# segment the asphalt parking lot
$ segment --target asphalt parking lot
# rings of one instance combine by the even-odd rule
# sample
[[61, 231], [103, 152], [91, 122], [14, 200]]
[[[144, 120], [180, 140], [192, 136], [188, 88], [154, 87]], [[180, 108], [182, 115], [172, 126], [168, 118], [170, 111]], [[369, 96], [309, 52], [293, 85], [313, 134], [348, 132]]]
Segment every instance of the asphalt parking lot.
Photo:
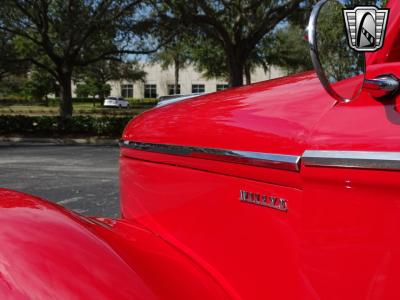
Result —
[[0, 146], [0, 188], [7, 188], [35, 195], [60, 204], [81, 214], [108, 217], [119, 217], [119, 199], [118, 166], [119, 148], [115, 146], [74, 146], [52, 145], [32, 145], [24, 146]]

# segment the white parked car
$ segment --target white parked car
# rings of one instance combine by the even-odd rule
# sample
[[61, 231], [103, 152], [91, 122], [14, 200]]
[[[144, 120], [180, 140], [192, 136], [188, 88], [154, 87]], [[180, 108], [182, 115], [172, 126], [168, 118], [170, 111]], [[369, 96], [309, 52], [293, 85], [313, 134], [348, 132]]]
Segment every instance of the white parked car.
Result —
[[104, 101], [104, 107], [111, 107], [124, 108], [128, 108], [129, 106], [129, 102], [123, 98], [121, 97], [107, 97]]

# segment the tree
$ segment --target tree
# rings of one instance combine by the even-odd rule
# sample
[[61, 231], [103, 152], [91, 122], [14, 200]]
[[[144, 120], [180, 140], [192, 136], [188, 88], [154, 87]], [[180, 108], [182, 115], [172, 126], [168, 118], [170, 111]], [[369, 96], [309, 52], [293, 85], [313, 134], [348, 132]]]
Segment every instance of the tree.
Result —
[[194, 65], [199, 72], [201, 72], [204, 77], [208, 79], [217, 78], [222, 78], [225, 80], [229, 80], [229, 72], [225, 55], [225, 53], [221, 47], [214, 40], [209, 40], [206, 36], [199, 34], [189, 42], [190, 46], [189, 51]]
[[152, 56], [152, 61], [161, 63], [161, 66], [164, 70], [169, 68], [172, 65], [174, 68], [174, 94], [178, 94], [179, 78], [180, 70], [186, 66], [191, 60], [191, 55], [189, 46], [191, 42], [189, 38], [182, 34], [174, 36], [174, 37], [169, 44], [167, 44]]
[[25, 95], [36, 100], [42, 100], [47, 107], [48, 104], [48, 94], [55, 93], [56, 87], [56, 83], [54, 79], [51, 75], [36, 67], [33, 67], [29, 74], [28, 78], [23, 87]]
[[[193, 62], [197, 69], [207, 78], [222, 78], [225, 80], [229, 80], [229, 69], [228, 67], [225, 53], [218, 44], [211, 40], [198, 36], [191, 41], [189, 51]], [[251, 74], [254, 69], [259, 66], [263, 67], [266, 72], [269, 68], [269, 60], [266, 54], [266, 49], [259, 46], [265, 43], [259, 43], [251, 53], [243, 68], [244, 68], [243, 73], [246, 80], [246, 84], [251, 84]], [[269, 40], [268, 35], [262, 39], [265, 40]]]
[[16, 58], [15, 44], [11, 38], [10, 34], [0, 31], [0, 97], [15, 95], [19, 96], [23, 95], [23, 87], [27, 79], [29, 68], [31, 67], [29, 63], [25, 62], [19, 62]]
[[311, 60], [308, 42], [304, 38], [304, 29], [296, 25], [288, 24], [288, 25], [278, 30], [274, 33], [272, 41], [266, 45], [261, 45], [262, 48], [266, 49], [267, 55], [270, 61], [275, 65], [287, 71], [288, 74], [296, 73], [301, 71], [312, 70], [313, 66]]
[[144, 80], [146, 74], [136, 61], [129, 62], [109, 60], [110, 61], [99, 61], [84, 68], [78, 68], [74, 77], [74, 81], [78, 83], [76, 93], [80, 96], [86, 97], [89, 96], [98, 97], [101, 101], [110, 94], [111, 88], [108, 82], [112, 80], [126, 80], [133, 81]]
[[149, 53], [153, 45], [149, 42], [144, 42], [143, 37], [150, 29], [154, 22], [148, 18], [149, 10], [144, 6], [144, 1], [136, 0], [52, 0], [3, 0], [0, 12], [0, 32], [7, 33], [17, 43], [18, 57], [19, 61], [28, 61], [45, 70], [55, 78], [59, 84], [60, 90], [60, 115], [63, 119], [72, 115], [71, 78], [76, 67], [83, 67], [105, 59], [120, 59], [121, 54], [138, 54]]
[[26, 75], [30, 66], [30, 64], [26, 62], [18, 62], [17, 55], [15, 47], [15, 44], [12, 39], [10, 34], [5, 32], [0, 32], [0, 81], [1, 81], [10, 76], [15, 75], [17, 76]]
[[[308, 23], [310, 14], [313, 6], [317, 1], [315, 0], [308, 0], [294, 13], [288, 16], [288, 21], [261, 41], [257, 47], [261, 50], [256, 52], [262, 55], [266, 63], [275, 65], [285, 70], [290, 74], [313, 69], [308, 42], [304, 38], [305, 29]], [[379, 6], [383, 5], [381, 0], [346, 0], [341, 3], [350, 8], [360, 5], [374, 5]], [[335, 52], [342, 57], [342, 64], [349, 63], [344, 54], [346, 45], [342, 43], [342, 46], [336, 45], [332, 45], [320, 52], [334, 54], [330, 52]], [[325, 19], [326, 27], [330, 28], [330, 32], [335, 35], [339, 35], [345, 38], [345, 34], [336, 27], [331, 25], [333, 21]], [[330, 39], [337, 42], [340, 38], [331, 36]], [[338, 20], [338, 16], [333, 20]]]
[[231, 86], [239, 86], [243, 84], [244, 68], [250, 57], [253, 51], [265, 35], [273, 31], [279, 23], [283, 20], [291, 13], [295, 11], [304, 0], [249, 0], [245, 1], [239, 0], [228, 1], [224, 0], [195, 0], [190, 2], [183, 0], [166, 0], [164, 1], [168, 10], [165, 14], [170, 14], [181, 23], [186, 24], [188, 28], [195, 28], [205, 36], [206, 40], [211, 40], [218, 45], [223, 50], [226, 60], [226, 64], [229, 71], [229, 81]]
[[87, 82], [82, 83], [78, 83], [76, 86], [75, 92], [77, 96], [77, 97], [84, 98], [88, 98], [89, 96], [93, 96], [97, 95], [98, 91], [98, 89], [94, 83], [85, 81]]
[[[87, 98], [91, 96], [93, 100], [93, 107], [95, 107], [96, 100], [96, 96], [99, 100], [102, 100], [111, 93], [111, 86], [107, 83], [104, 84], [100, 82], [93, 78], [86, 78], [84, 82], [82, 83], [78, 83], [76, 87], [75, 93], [76, 93], [78, 97]], [[102, 97], [98, 97], [100, 95]]]

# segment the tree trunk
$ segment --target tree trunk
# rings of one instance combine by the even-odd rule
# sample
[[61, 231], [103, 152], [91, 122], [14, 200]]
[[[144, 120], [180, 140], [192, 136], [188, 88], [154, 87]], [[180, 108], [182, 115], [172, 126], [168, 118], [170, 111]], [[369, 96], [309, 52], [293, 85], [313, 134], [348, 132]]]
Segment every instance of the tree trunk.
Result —
[[[101, 107], [101, 103], [104, 103], [104, 101], [106, 98], [107, 97], [106, 94], [102, 88], [99, 94], [99, 97], [98, 102], [99, 100], [99, 104]], [[95, 104], [96, 100], [96, 98], [94, 95], [93, 97], [93, 101]]]
[[238, 58], [238, 56], [234, 55], [230, 55], [228, 56], [229, 76], [229, 83], [230, 87], [236, 87], [241, 86], [243, 85], [244, 65], [244, 61]]
[[179, 60], [177, 59], [175, 59], [174, 62], [174, 74], [175, 78], [174, 87], [174, 94], [177, 94], [178, 92], [179, 80], [180, 64]]
[[251, 69], [249, 65], [247, 64], [245, 64], [244, 70], [246, 79], [246, 83], [247, 85], [251, 84]]
[[72, 72], [68, 72], [62, 71], [63, 72], [59, 72], [58, 80], [60, 85], [60, 101], [59, 110], [60, 116], [63, 120], [64, 119], [71, 117], [73, 112], [72, 99], [71, 80], [72, 82]]

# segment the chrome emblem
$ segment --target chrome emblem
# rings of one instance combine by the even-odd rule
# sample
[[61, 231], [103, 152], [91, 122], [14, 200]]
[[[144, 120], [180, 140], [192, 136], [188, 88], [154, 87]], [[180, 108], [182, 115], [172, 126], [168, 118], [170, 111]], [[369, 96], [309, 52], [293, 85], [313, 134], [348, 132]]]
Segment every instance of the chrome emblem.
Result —
[[379, 9], [374, 6], [359, 6], [352, 9], [344, 9], [343, 13], [347, 31], [347, 35], [349, 46], [356, 51], [368, 52], [372, 52], [380, 49], [383, 45], [388, 17], [389, 9]]
[[240, 201], [243, 202], [271, 208], [286, 212], [288, 211], [287, 205], [287, 201], [285, 199], [278, 197], [270, 195], [267, 195], [250, 192], [244, 190], [240, 190]]

